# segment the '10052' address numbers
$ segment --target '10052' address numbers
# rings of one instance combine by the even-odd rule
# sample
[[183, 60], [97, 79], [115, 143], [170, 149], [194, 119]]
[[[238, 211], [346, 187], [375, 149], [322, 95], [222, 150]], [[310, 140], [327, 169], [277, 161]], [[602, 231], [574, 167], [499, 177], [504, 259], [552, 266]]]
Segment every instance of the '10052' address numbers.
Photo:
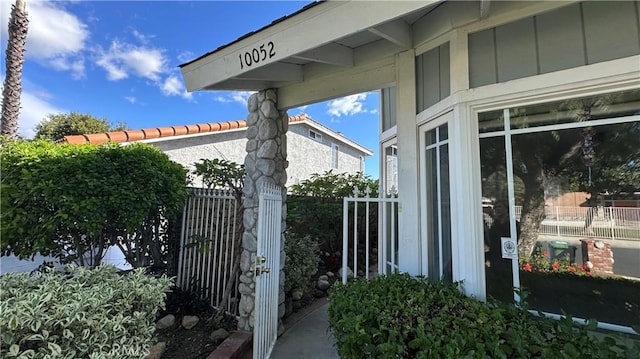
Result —
[[268, 43], [260, 45], [261, 46], [253, 48], [249, 51], [247, 51], [238, 55], [239, 56], [240, 68], [244, 69], [245, 66], [250, 67], [255, 64], [265, 61], [266, 59], [270, 59], [276, 55], [274, 43], [270, 41]]

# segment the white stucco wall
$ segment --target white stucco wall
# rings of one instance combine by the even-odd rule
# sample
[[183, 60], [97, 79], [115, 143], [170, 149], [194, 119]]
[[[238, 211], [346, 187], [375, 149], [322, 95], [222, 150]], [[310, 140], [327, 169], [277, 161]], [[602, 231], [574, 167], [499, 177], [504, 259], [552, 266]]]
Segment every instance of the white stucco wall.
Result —
[[[338, 168], [333, 172], [340, 172], [355, 173], [365, 169], [361, 167], [361, 156], [365, 156], [364, 153], [316, 129], [313, 130], [322, 134], [322, 143], [309, 137], [310, 126], [305, 123], [291, 123], [287, 135], [287, 146], [289, 167], [287, 169], [287, 187], [309, 178], [313, 173], [321, 173], [332, 169], [331, 152], [332, 143], [336, 143], [339, 147]], [[191, 171], [194, 163], [203, 158], [211, 159], [220, 158], [242, 164], [246, 153], [245, 147], [247, 140], [245, 136], [246, 129], [189, 136], [183, 136], [176, 138], [170, 137], [147, 142], [155, 146], [168, 155], [170, 159], [181, 164]], [[193, 186], [202, 186], [201, 179], [193, 178]]]

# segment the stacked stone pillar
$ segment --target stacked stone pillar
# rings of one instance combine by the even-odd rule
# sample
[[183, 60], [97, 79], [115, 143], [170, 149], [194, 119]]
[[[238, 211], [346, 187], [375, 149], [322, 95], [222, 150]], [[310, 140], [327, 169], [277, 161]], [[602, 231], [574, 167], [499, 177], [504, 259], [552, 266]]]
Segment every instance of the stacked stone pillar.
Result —
[[[248, 101], [247, 133], [246, 155], [244, 163], [246, 171], [246, 175], [243, 192], [244, 196], [243, 202], [244, 208], [243, 220], [244, 230], [242, 240], [242, 250], [240, 266], [240, 278], [239, 291], [241, 295], [239, 306], [239, 313], [238, 330], [252, 331], [254, 326], [255, 290], [255, 278], [250, 268], [256, 257], [259, 190], [264, 183], [274, 184], [284, 187], [287, 179], [286, 170], [288, 163], [286, 159], [286, 133], [288, 129], [288, 116], [286, 112], [277, 110], [277, 94], [275, 90], [269, 89], [253, 94]], [[280, 270], [279, 308], [278, 313], [280, 319], [284, 313], [284, 275], [283, 270], [285, 258], [284, 249], [284, 233], [281, 238], [280, 268], [271, 268], [271, 271]], [[286, 227], [285, 223], [286, 213], [286, 190], [283, 191], [282, 228], [283, 234]]]

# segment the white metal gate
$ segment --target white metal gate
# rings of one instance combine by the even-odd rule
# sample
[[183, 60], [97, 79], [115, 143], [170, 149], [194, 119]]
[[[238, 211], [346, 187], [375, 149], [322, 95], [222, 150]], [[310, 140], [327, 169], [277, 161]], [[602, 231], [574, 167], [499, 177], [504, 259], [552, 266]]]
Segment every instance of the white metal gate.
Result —
[[253, 359], [264, 359], [269, 358], [277, 339], [278, 323], [278, 305], [279, 283], [281, 241], [282, 233], [281, 227], [282, 219], [282, 188], [274, 185], [265, 185], [259, 191], [259, 208], [256, 258], [252, 267], [256, 283], [255, 306], [255, 318], [253, 340]]

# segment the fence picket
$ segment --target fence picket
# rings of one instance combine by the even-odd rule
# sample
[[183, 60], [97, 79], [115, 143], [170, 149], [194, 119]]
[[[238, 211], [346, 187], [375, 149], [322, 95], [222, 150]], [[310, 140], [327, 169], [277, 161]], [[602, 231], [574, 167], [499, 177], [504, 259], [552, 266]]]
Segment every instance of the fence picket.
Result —
[[[238, 229], [236, 213], [239, 205], [230, 191], [208, 189], [202, 188], [190, 188], [190, 194], [184, 207], [178, 270], [176, 285], [184, 291], [198, 291], [202, 299], [208, 298], [211, 305], [217, 308], [223, 301], [224, 290], [229, 282], [237, 283], [237, 276], [232, 277], [236, 253], [234, 243]], [[237, 316], [237, 304], [230, 298], [238, 298], [237, 285], [233, 284], [234, 290], [230, 292], [225, 311]]]

